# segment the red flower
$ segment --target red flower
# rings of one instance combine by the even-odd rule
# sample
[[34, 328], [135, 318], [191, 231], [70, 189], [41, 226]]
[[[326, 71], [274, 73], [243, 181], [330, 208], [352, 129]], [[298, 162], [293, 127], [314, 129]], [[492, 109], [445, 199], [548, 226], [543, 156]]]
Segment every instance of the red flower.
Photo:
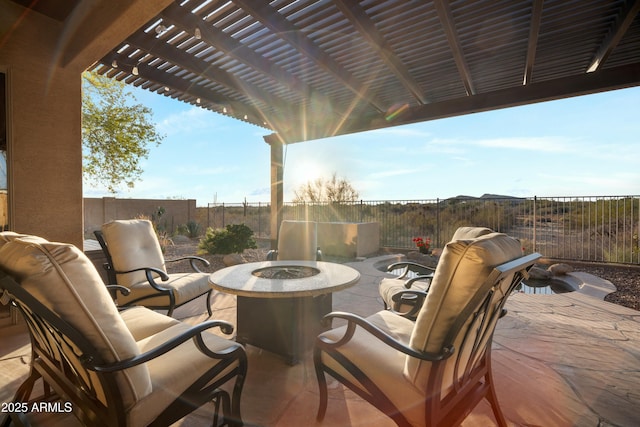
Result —
[[421, 237], [416, 237], [411, 240], [416, 244], [416, 247], [421, 248], [427, 249], [430, 247], [431, 239], [429, 238], [424, 239]]

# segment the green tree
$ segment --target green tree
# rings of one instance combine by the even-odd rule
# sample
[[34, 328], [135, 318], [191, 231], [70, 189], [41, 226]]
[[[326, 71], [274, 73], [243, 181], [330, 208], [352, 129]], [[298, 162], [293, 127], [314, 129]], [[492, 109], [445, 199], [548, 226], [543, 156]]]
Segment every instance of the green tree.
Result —
[[164, 136], [159, 134], [152, 121], [152, 110], [138, 103], [133, 94], [125, 90], [125, 83], [94, 73], [84, 72], [83, 77], [82, 116], [83, 170], [86, 181], [91, 185], [105, 185], [110, 192], [115, 193], [118, 187], [125, 183], [128, 188], [133, 188], [135, 181], [139, 179], [142, 173], [141, 160], [148, 158], [150, 145], [159, 145]]
[[301, 185], [298, 189], [294, 190], [294, 196], [293, 201], [298, 203], [305, 202], [323, 202], [327, 201], [336, 203], [357, 201], [359, 197], [358, 191], [344, 178], [338, 178], [336, 173], [334, 172], [331, 178], [327, 179], [319, 178], [314, 181], [310, 181]]

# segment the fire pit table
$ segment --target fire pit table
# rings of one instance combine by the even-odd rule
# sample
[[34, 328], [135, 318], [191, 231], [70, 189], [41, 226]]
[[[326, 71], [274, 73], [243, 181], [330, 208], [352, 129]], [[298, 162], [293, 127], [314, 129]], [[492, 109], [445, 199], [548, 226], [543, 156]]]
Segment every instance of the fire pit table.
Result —
[[346, 265], [317, 261], [266, 261], [262, 262], [240, 264], [222, 269], [212, 274], [209, 279], [210, 285], [216, 290], [237, 295], [237, 341], [264, 349], [282, 356], [291, 364], [298, 363], [302, 355], [312, 347], [314, 339], [323, 329], [320, 322], [323, 316], [332, 310], [332, 293], [349, 287], [357, 283], [360, 277], [358, 271]]

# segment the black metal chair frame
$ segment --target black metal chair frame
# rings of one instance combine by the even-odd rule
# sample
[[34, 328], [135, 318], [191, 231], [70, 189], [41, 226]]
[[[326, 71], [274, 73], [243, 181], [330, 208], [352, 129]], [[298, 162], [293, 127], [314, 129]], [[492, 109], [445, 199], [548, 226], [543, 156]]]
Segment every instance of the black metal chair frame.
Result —
[[[224, 352], [213, 352], [207, 347], [200, 333], [210, 328], [219, 327], [224, 334], [233, 333], [233, 326], [226, 322], [210, 320], [195, 326], [149, 351], [127, 360], [107, 364], [97, 351], [80, 332], [45, 306], [0, 269], [0, 291], [7, 292], [12, 302], [22, 313], [30, 334], [32, 349], [32, 357], [29, 376], [17, 390], [13, 402], [19, 403], [46, 400], [72, 403], [73, 414], [84, 426], [126, 426], [126, 413], [121, 395], [116, 384], [114, 373], [145, 363], [170, 351], [188, 340], [193, 340], [199, 350], [210, 357], [221, 361], [173, 401], [151, 424], [155, 426], [170, 425], [211, 400], [215, 405], [213, 425], [241, 426], [242, 422], [240, 410], [240, 399], [247, 368], [246, 353], [241, 345], [233, 345]], [[13, 413], [0, 425], [7, 427], [12, 421], [18, 425], [26, 424], [26, 413]], [[38, 380], [43, 380], [43, 396], [32, 397], [34, 386]], [[231, 395], [219, 387], [236, 377]], [[213, 383], [209, 382], [237, 361], [238, 365]], [[98, 397], [98, 392], [103, 393], [106, 405]], [[223, 415], [219, 419], [220, 408]]]
[[[418, 289], [411, 289], [414, 283], [418, 281], [426, 281], [429, 285], [435, 271], [435, 268], [408, 261], [400, 261], [389, 265], [386, 270], [390, 272], [401, 269], [401, 274], [394, 278], [399, 280], [406, 279], [404, 286], [407, 289], [396, 293], [391, 298], [394, 304], [394, 307], [389, 307], [383, 298], [384, 308], [409, 319], [415, 320], [427, 296], [428, 288], [424, 290]], [[402, 312], [398, 310], [402, 306], [409, 306], [409, 311]], [[415, 276], [407, 278], [411, 271]]]
[[[164, 287], [155, 281], [154, 274], [158, 275], [161, 281], [168, 281], [170, 277], [166, 272], [157, 268], [149, 267], [142, 267], [126, 271], [118, 271], [114, 269], [112, 258], [103, 234], [100, 230], [95, 230], [94, 234], [102, 249], [107, 261], [103, 266], [107, 273], [109, 284], [117, 284], [117, 275], [130, 273], [144, 270], [148, 284], [159, 293], [136, 298], [119, 307], [125, 307], [139, 304], [154, 309], [164, 309], [168, 310], [167, 315], [172, 316], [174, 310], [179, 307], [205, 294], [202, 294], [180, 304], [176, 304], [174, 292], [171, 288]], [[165, 263], [171, 263], [181, 261], [188, 260], [193, 271], [198, 273], [202, 273], [196, 263], [200, 263], [207, 267], [211, 264], [206, 259], [195, 256], [187, 256], [169, 260], [165, 259]], [[167, 296], [169, 299], [169, 305], [165, 306], [151, 305], [144, 304], [144, 300], [158, 297], [159, 296]], [[207, 291], [206, 305], [209, 316], [212, 316], [211, 300], [213, 289]], [[115, 301], [116, 295], [112, 290], [111, 294]]]
[[[458, 426], [484, 397], [488, 399], [499, 426], [507, 426], [506, 420], [499, 406], [492, 377], [491, 362], [491, 345], [497, 319], [505, 315], [504, 304], [517, 285], [528, 275], [528, 271], [541, 256], [537, 253], [522, 257], [495, 267], [474, 297], [461, 312], [448, 334], [439, 352], [431, 353], [416, 350], [398, 341], [360, 316], [349, 313], [333, 312], [324, 317], [329, 322], [334, 318], [347, 320], [347, 328], [343, 337], [334, 342], [319, 335], [314, 348], [314, 363], [319, 385], [320, 401], [317, 418], [323, 420], [327, 407], [328, 397], [325, 373], [332, 376], [385, 413], [399, 426], [411, 426], [409, 422], [392, 402], [358, 367], [338, 352], [339, 347], [351, 340], [357, 327], [363, 328], [375, 338], [410, 357], [432, 362], [432, 371], [424, 403], [426, 416], [424, 426]], [[457, 381], [454, 385], [453, 390], [446, 395], [440, 395], [447, 359], [455, 356], [455, 369]], [[339, 362], [363, 387], [353, 383], [322, 363], [321, 357], [322, 351]], [[461, 351], [456, 352], [454, 342], [461, 332], [463, 336], [461, 347], [471, 346], [469, 356], [463, 359]], [[502, 281], [513, 275], [504, 295], [495, 291]], [[465, 325], [471, 316], [475, 320], [464, 330]], [[466, 364], [470, 360], [476, 360], [475, 364]]]

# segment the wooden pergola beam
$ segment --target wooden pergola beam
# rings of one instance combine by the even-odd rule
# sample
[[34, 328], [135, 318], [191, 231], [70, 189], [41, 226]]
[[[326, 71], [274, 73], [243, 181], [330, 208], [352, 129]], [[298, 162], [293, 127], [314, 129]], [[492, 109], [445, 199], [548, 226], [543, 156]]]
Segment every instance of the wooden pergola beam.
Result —
[[333, 76], [358, 97], [373, 106], [378, 111], [383, 113], [387, 107], [373, 95], [367, 87], [339, 64], [289, 21], [275, 11], [272, 6], [267, 3], [250, 0], [233, 0], [236, 4], [280, 37], [285, 40], [299, 52], [318, 66]]
[[435, 7], [446, 37], [463, 84], [465, 88], [467, 95], [475, 95], [476, 91], [471, 74], [470, 70], [466, 61], [464, 53], [453, 21], [453, 17], [448, 0], [434, 0]]
[[365, 10], [356, 2], [347, 2], [338, 0], [334, 0], [334, 4], [349, 20], [372, 49], [376, 51], [381, 58], [401, 83], [421, 105], [428, 102], [423, 90], [419, 83], [414, 79], [407, 68], [394, 52], [383, 36], [372, 21], [367, 15]]

